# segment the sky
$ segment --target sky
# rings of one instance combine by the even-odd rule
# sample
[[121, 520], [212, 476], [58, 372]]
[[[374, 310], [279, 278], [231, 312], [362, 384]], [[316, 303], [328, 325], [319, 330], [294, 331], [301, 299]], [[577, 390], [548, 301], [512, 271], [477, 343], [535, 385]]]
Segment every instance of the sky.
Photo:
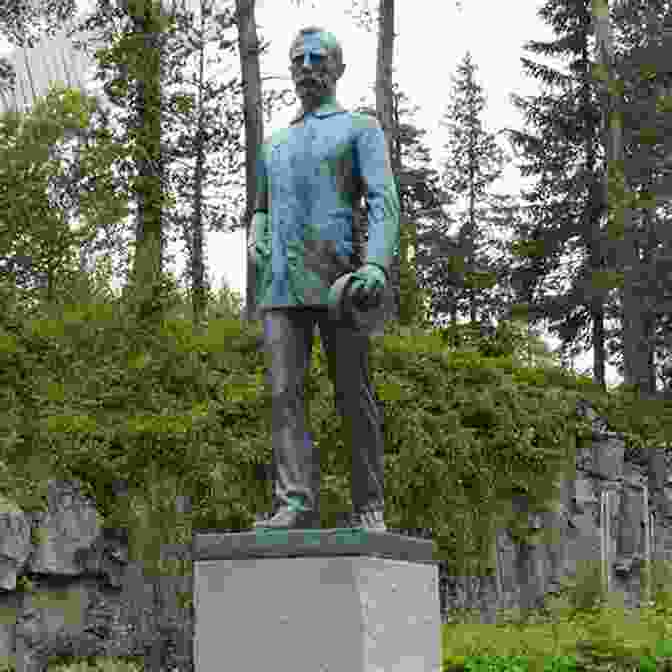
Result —
[[[438, 123], [450, 102], [451, 78], [468, 50], [478, 68], [476, 78], [484, 88], [487, 104], [483, 114], [484, 127], [493, 133], [504, 127], [523, 128], [523, 118], [509, 99], [512, 92], [524, 96], [538, 94], [538, 82], [524, 74], [520, 61], [526, 40], [552, 40], [552, 30], [536, 15], [544, 0], [516, 0], [512, 2], [495, 2], [489, 0], [396, 0], [394, 78], [413, 104], [420, 107], [415, 117], [419, 126], [427, 130], [425, 142], [432, 150], [437, 168], [442, 157], [445, 135]], [[299, 28], [314, 24], [326, 27], [338, 37], [343, 47], [346, 70], [338, 86], [337, 97], [344, 106], [352, 108], [359, 104], [363, 96], [374, 102], [373, 86], [375, 82], [376, 36], [357, 26], [348, 13], [353, 0], [303, 0], [300, 8], [294, 6], [294, 0], [257, 0], [256, 15], [260, 36], [271, 45], [261, 61], [262, 76], [288, 78], [288, 48]], [[208, 271], [216, 290], [223, 280], [244, 298], [245, 294], [245, 241], [243, 230], [231, 233], [213, 232], [206, 236]], [[506, 165], [502, 179], [493, 186], [497, 192], [517, 194], [525, 183], [512, 160]], [[277, 111], [264, 129], [265, 134], [287, 126], [296, 109]], [[173, 270], [179, 274], [184, 270], [184, 255], [176, 243], [167, 249], [178, 256]], [[583, 373], [592, 366], [592, 355], [587, 355], [574, 361], [575, 368]], [[621, 382], [613, 367], [608, 367], [607, 384]], [[79, 0], [78, 9], [83, 12], [94, 6], [94, 0]], [[501, 146], [510, 154], [510, 148], [501, 135]], [[189, 7], [197, 8], [198, 0], [186, 0]], [[551, 337], [545, 337], [552, 347], [559, 343]], [[368, 0], [369, 6], [376, 7], [379, 0]], [[8, 48], [0, 40], [0, 54]], [[239, 67], [236, 53], [231, 67]]]

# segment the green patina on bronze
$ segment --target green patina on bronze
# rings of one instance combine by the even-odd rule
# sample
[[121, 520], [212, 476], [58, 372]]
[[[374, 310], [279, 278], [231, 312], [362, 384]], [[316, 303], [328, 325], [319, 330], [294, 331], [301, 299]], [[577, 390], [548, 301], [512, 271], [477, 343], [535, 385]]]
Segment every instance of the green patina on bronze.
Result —
[[337, 64], [342, 65], [343, 61], [343, 53], [342, 46], [334, 34], [320, 27], [315, 26], [311, 26], [301, 30], [297, 35], [292, 43], [289, 53], [289, 57], [291, 62], [296, 45], [302, 43], [304, 35], [309, 34], [319, 34], [321, 42], [328, 51], [330, 56]]
[[[382, 129], [375, 118], [347, 111], [336, 100], [335, 87], [345, 68], [339, 43], [330, 32], [313, 28], [302, 31], [290, 50], [290, 71], [302, 108], [288, 128], [274, 133], [260, 150], [257, 207], [265, 212], [255, 214], [255, 263], [257, 271], [257, 315], [264, 314], [264, 344], [269, 359], [275, 475], [274, 496], [278, 509], [269, 521], [259, 521], [255, 526], [279, 529], [319, 527], [319, 478], [314, 467], [318, 462], [304, 418], [304, 378], [312, 341], [309, 331], [318, 320], [322, 342], [327, 352], [328, 367], [347, 441], [353, 446], [353, 522], [368, 529], [384, 530], [382, 474], [383, 452], [380, 416], [372, 391], [366, 362], [369, 330], [381, 321], [385, 313], [373, 314], [388, 283], [388, 271], [399, 241], [399, 200]], [[362, 224], [358, 216], [363, 196], [367, 202], [368, 236], [365, 255], [362, 251]]]
[[[367, 198], [369, 243], [366, 258], [357, 261], [379, 265], [385, 272], [390, 267], [399, 236], [399, 202], [394, 178], [390, 167], [384, 135], [376, 119], [368, 115], [348, 112], [333, 99], [328, 99], [307, 118], [301, 112], [288, 128], [275, 132], [260, 150], [259, 187], [258, 204], [268, 203], [268, 218], [257, 221], [264, 226], [257, 233], [257, 239], [265, 242], [258, 257], [257, 298], [259, 308], [302, 306], [327, 306], [330, 288], [339, 276], [356, 270], [354, 238], [360, 239], [361, 222], [357, 221], [358, 231], [354, 230], [356, 216], [363, 197]], [[307, 133], [312, 133], [312, 145], [305, 147]], [[275, 262], [274, 272], [269, 268]]]

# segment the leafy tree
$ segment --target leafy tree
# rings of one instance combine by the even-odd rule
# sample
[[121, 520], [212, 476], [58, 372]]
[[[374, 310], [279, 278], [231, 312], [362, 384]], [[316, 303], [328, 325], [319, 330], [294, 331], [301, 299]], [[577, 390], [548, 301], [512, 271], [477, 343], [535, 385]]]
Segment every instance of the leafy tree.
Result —
[[[186, 44], [187, 30], [178, 35], [156, 8], [131, 2], [117, 8], [103, 7], [86, 22], [85, 29], [103, 27], [108, 30], [108, 47], [97, 51], [103, 77], [116, 68], [116, 76], [105, 87], [112, 104], [128, 113], [122, 126], [126, 134], [121, 138], [113, 136], [109, 127], [92, 129], [82, 122], [90, 134], [100, 133], [108, 149], [116, 149], [115, 157], [135, 192], [138, 218], [136, 222], [136, 258], [134, 283], [127, 285], [126, 299], [132, 298], [137, 287], [148, 288], [162, 275], [160, 267], [161, 255], [156, 256], [157, 240], [160, 254], [166, 231], [160, 219], [164, 206], [155, 207], [167, 193], [168, 178], [176, 176], [165, 171], [167, 161], [200, 156], [202, 167], [204, 152], [216, 146], [213, 142], [204, 145], [209, 139], [203, 129], [222, 129], [218, 144], [240, 148], [235, 143], [234, 126], [221, 125], [222, 114], [199, 108], [196, 115], [192, 114], [193, 100], [182, 90], [165, 103], [164, 92], [172, 74], [172, 82], [181, 81], [175, 73], [181, 64], [179, 58], [195, 50]], [[156, 303], [157, 293], [139, 300], [138, 326], [146, 328], [152, 313], [168, 317], [168, 302], [176, 303], [177, 293], [166, 275], [160, 281], [164, 295], [160, 308]], [[51, 248], [45, 259], [50, 263], [48, 279], [57, 278], [62, 289], [66, 280], [63, 265], [57, 268], [53, 265], [78, 245], [73, 234], [67, 240], [65, 235], [59, 256]], [[176, 146], [165, 140], [166, 127], [175, 128], [180, 120], [185, 128], [201, 128], [190, 155], [184, 149], [188, 136], [183, 132]], [[78, 163], [77, 168], [94, 182], [98, 177], [100, 186], [104, 187], [101, 171], [86, 172], [102, 162], [103, 156], [91, 154]], [[154, 40], [148, 53], [161, 55], [161, 65], [155, 58], [153, 70], [146, 70], [141, 62], [147, 46], [146, 39]], [[220, 304], [227, 314], [236, 311], [235, 296], [220, 295]], [[44, 299], [51, 317], [58, 313], [58, 307], [53, 304], [54, 286], [49, 284], [50, 295]], [[153, 665], [157, 670], [163, 653], [161, 646], [152, 653]], [[196, 189], [197, 195], [202, 192], [205, 176], [197, 172]], [[221, 97], [224, 87], [209, 87], [210, 98]], [[70, 231], [66, 225], [58, 229], [44, 219], [45, 230], [54, 233], [58, 230]], [[69, 299], [86, 301], [81, 293], [75, 297], [70, 294], [58, 303], [67, 303]], [[18, 237], [8, 230], [7, 239], [16, 248]], [[114, 34], [112, 23], [116, 18], [122, 22], [121, 29]], [[166, 39], [173, 39], [171, 51], [161, 49]], [[185, 16], [174, 16], [185, 26], [191, 27]], [[201, 77], [199, 92], [199, 103], [203, 103], [204, 97]], [[78, 180], [64, 180], [72, 191]], [[31, 212], [38, 214], [35, 201], [29, 203]], [[142, 352], [141, 341], [149, 336], [144, 333], [136, 344]], [[142, 249], [149, 239], [154, 239], [148, 251]], [[210, 123], [206, 117], [208, 112], [217, 118]], [[167, 116], [170, 122], [161, 127], [160, 121]], [[38, 245], [36, 234], [32, 239], [33, 249]], [[97, 205], [102, 210], [105, 201], [101, 198]], [[135, 551], [142, 556], [144, 552], [139, 546]], [[36, 168], [41, 171], [45, 159]], [[147, 555], [146, 561], [151, 564], [152, 558]], [[40, 241], [40, 249], [48, 250]], [[81, 212], [82, 219], [86, 219], [86, 212]], [[134, 305], [137, 301], [123, 301]], [[195, 116], [198, 123], [191, 123]]]
[[[33, 0], [4, 0], [0, 9], [0, 34], [12, 44], [22, 47], [34, 47], [44, 34], [51, 36], [59, 29], [62, 24], [73, 17], [76, 10], [76, 0], [41, 0], [37, 2]], [[39, 23], [45, 24], [41, 29], [37, 27]]]
[[[76, 252], [84, 246], [95, 246], [95, 241], [101, 232], [111, 232], [127, 214], [128, 191], [113, 176], [111, 166], [115, 158], [115, 149], [109, 142], [109, 128], [105, 113], [94, 98], [86, 98], [77, 91], [56, 87], [27, 114], [11, 112], [5, 115], [0, 124], [0, 151], [3, 156], [0, 171], [0, 210], [3, 214], [0, 241], [0, 255], [8, 283], [22, 289], [24, 305], [33, 305], [37, 298], [52, 304], [60, 301], [73, 290]], [[88, 134], [85, 145], [76, 152], [76, 158], [66, 163], [67, 149], [80, 134], [85, 134], [95, 126], [97, 130]], [[76, 212], [81, 225], [75, 230], [71, 225]], [[25, 260], [22, 274], [17, 266], [17, 259]]]

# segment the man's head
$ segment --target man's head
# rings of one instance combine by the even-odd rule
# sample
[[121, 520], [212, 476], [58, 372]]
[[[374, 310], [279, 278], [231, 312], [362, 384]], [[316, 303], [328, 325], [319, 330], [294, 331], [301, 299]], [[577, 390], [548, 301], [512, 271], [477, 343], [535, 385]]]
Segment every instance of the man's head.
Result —
[[290, 69], [297, 93], [302, 102], [304, 107], [309, 109], [317, 106], [322, 100], [335, 94], [336, 83], [342, 75], [345, 68], [341, 46], [333, 34], [319, 27], [312, 26], [301, 30], [293, 42], [290, 51]]

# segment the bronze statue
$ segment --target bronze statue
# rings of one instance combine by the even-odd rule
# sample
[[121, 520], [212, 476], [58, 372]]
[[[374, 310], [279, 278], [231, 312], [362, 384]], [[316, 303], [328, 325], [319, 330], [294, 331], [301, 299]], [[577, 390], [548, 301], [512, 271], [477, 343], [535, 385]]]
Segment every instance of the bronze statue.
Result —
[[[278, 508], [270, 520], [255, 523], [257, 528], [296, 528], [319, 527], [319, 457], [305, 424], [304, 379], [311, 360], [314, 326], [318, 324], [339, 411], [353, 455], [351, 488], [355, 525], [384, 530], [383, 441], [380, 415], [371, 385], [368, 362], [371, 321], [356, 319], [379, 308], [384, 291], [389, 288], [389, 268], [399, 240], [399, 202], [383, 131], [373, 116], [346, 111], [335, 99], [335, 87], [345, 68], [340, 44], [330, 32], [312, 26], [301, 31], [290, 48], [290, 72], [303, 107], [289, 127], [275, 133], [262, 145], [258, 166], [257, 198], [249, 248], [256, 267], [258, 316], [262, 318], [272, 397], [272, 440], [275, 469], [275, 500]], [[369, 239], [364, 264], [357, 264], [353, 254], [353, 209], [364, 196], [367, 202]]]

